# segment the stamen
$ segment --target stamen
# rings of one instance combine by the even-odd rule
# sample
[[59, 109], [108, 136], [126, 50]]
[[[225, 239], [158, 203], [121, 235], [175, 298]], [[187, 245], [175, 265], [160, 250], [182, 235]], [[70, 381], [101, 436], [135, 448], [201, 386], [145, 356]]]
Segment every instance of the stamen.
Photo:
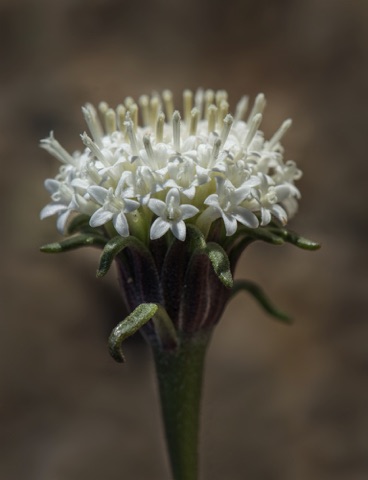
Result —
[[213, 90], [209, 89], [205, 91], [204, 98], [205, 101], [204, 106], [204, 110], [205, 118], [208, 119], [208, 109], [211, 104], [213, 104], [215, 96], [215, 94]]
[[223, 145], [224, 145], [227, 139], [233, 123], [234, 122], [234, 118], [229, 114], [227, 114], [224, 119], [223, 124], [223, 128], [220, 137], [222, 146]]
[[249, 102], [249, 97], [247, 96], [243, 96], [237, 104], [236, 109], [235, 116], [234, 121], [235, 119], [235, 123], [243, 119], [247, 110]]
[[218, 113], [218, 117], [217, 119], [219, 128], [222, 128], [224, 119], [227, 114], [228, 114], [229, 106], [228, 102], [225, 100], [223, 100], [220, 105]]
[[160, 100], [158, 96], [155, 96], [151, 98], [150, 103], [150, 124], [153, 128], [156, 125], [157, 119], [159, 113], [160, 107]]
[[173, 132], [173, 139], [174, 149], [178, 152], [180, 152], [180, 123], [181, 119], [179, 111], [175, 111], [172, 118]]
[[166, 118], [171, 119], [172, 119], [174, 111], [173, 95], [171, 91], [169, 90], [164, 90], [162, 94], [162, 97], [164, 102], [166, 113]]
[[228, 95], [226, 91], [224, 90], [218, 90], [215, 95], [216, 100], [216, 104], [219, 108], [222, 102], [223, 101], [227, 101], [228, 97]]
[[103, 101], [101, 101], [98, 106], [98, 109], [102, 117], [105, 115], [109, 107], [108, 103]]
[[154, 161], [154, 153], [151, 142], [149, 134], [145, 134], [143, 138], [143, 142], [147, 155], [148, 159], [152, 162]]
[[97, 144], [97, 145], [102, 146], [103, 130], [96, 111], [92, 104], [87, 103], [82, 109], [83, 115], [93, 139]]
[[263, 93], [259, 93], [256, 98], [251, 112], [248, 118], [247, 123], [250, 123], [255, 115], [259, 113], [263, 113], [263, 111], [266, 105], [266, 102], [265, 97]]
[[141, 107], [142, 119], [144, 127], [149, 125], [149, 99], [148, 95], [142, 95], [139, 99], [139, 103]]
[[267, 145], [267, 147], [271, 150], [274, 148], [284, 135], [290, 127], [292, 124], [292, 119], [288, 119], [284, 121], [280, 127], [269, 141]]
[[130, 142], [133, 155], [138, 155], [138, 148], [137, 139], [134, 130], [134, 126], [129, 114], [127, 114], [127, 119], [125, 123], [126, 129], [127, 134]]
[[124, 124], [126, 116], [126, 110], [124, 106], [125, 105], [119, 104], [116, 109], [117, 117], [117, 125], [121, 132], [125, 133], [125, 126]]
[[190, 123], [189, 135], [196, 135], [199, 117], [199, 112], [197, 108], [195, 108], [197, 107], [193, 108], [191, 112]]
[[191, 117], [191, 113], [193, 102], [193, 92], [188, 89], [183, 91], [183, 102], [184, 120], [187, 125], [189, 125]]
[[110, 135], [114, 132], [116, 131], [116, 115], [114, 110], [110, 108], [106, 111], [105, 116], [105, 129], [107, 134]]
[[216, 126], [217, 114], [217, 107], [214, 105], [210, 105], [208, 108], [207, 119], [208, 117], [208, 133], [210, 133], [214, 131]]
[[51, 131], [49, 137], [40, 141], [40, 146], [60, 161], [65, 164], [70, 164], [76, 166], [77, 162], [75, 160], [60, 144], [54, 137], [53, 131]]
[[212, 169], [213, 165], [217, 158], [218, 157], [221, 146], [222, 143], [220, 138], [217, 138], [213, 146], [213, 147], [210, 158], [210, 163], [208, 167]]
[[164, 113], [161, 112], [158, 116], [156, 124], [156, 141], [157, 143], [161, 143], [163, 140], [164, 129], [165, 117]]
[[136, 132], [138, 125], [138, 107], [136, 103], [132, 103], [129, 107], [130, 116], [133, 123], [134, 132], [135, 130]]
[[204, 96], [204, 91], [202, 88], [198, 88], [195, 95], [195, 101], [194, 99], [195, 108], [197, 108], [199, 115], [199, 120], [201, 119], [203, 110]]
[[133, 98], [130, 96], [129, 96], [124, 99], [124, 103], [127, 109], [129, 109], [131, 105], [135, 103]]
[[88, 136], [86, 132], [84, 132], [81, 136], [82, 141], [87, 148], [90, 149], [91, 153], [105, 166], [109, 166], [109, 162], [106, 159], [104, 155], [97, 144]]
[[251, 142], [258, 129], [263, 117], [261, 113], [257, 113], [252, 119], [250, 123], [248, 126], [249, 129], [244, 142], [244, 148], [247, 148]]

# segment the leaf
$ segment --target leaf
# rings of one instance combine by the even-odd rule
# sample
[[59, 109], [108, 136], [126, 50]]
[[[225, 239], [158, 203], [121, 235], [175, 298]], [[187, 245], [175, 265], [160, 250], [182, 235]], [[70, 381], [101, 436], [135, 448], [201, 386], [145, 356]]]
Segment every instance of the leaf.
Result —
[[132, 236], [124, 237], [117, 235], [109, 241], [106, 244], [102, 253], [100, 260], [99, 266], [97, 272], [97, 277], [102, 277], [107, 274], [116, 256], [126, 248], [131, 247], [139, 251], [144, 255], [149, 254], [148, 250], [142, 242], [135, 237]]
[[284, 323], [291, 324], [292, 320], [288, 315], [278, 310], [270, 301], [261, 288], [255, 283], [250, 281], [244, 280], [236, 280], [232, 289], [232, 298], [238, 293], [243, 290], [248, 291], [259, 303], [265, 310], [269, 314]]
[[284, 244], [284, 236], [278, 234], [278, 230], [274, 232], [264, 227], [255, 228], [251, 228], [243, 226], [238, 228], [238, 233], [245, 233], [249, 236], [257, 240], [261, 240], [275, 245], [280, 245]]
[[230, 262], [228, 257], [223, 248], [218, 244], [213, 242], [209, 242], [204, 250], [208, 257], [211, 262], [214, 271], [221, 282], [228, 288], [232, 288], [233, 284], [233, 280], [231, 271], [230, 266]]
[[214, 242], [206, 243], [204, 236], [198, 228], [192, 225], [187, 226], [189, 236], [188, 234], [187, 240], [189, 244], [188, 249], [194, 253], [192, 254], [204, 253], [209, 259], [216, 274], [219, 279], [227, 288], [231, 288], [233, 284], [232, 274], [230, 268], [230, 263], [227, 255], [222, 247], [218, 244]]
[[125, 358], [122, 349], [122, 342], [127, 338], [132, 335], [147, 323], [155, 314], [158, 310], [158, 305], [151, 303], [144, 303], [137, 307], [134, 311], [115, 327], [111, 333], [108, 342], [110, 354], [116, 361], [121, 363], [125, 361]]
[[314, 251], [317, 250], [322, 246], [318, 243], [301, 236], [294, 232], [283, 228], [269, 228], [270, 232], [274, 233], [277, 235], [282, 237], [285, 241], [294, 245], [302, 249]]
[[103, 236], [89, 234], [81, 234], [70, 237], [62, 241], [58, 242], [51, 243], [40, 247], [41, 252], [48, 253], [59, 253], [67, 251], [72, 250], [86, 246], [95, 246], [100, 247], [105, 246], [106, 240]]

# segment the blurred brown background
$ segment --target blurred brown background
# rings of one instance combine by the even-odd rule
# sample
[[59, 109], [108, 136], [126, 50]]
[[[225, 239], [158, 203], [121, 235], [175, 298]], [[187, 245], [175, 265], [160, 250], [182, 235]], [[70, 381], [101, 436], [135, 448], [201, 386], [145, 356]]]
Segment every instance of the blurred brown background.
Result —
[[11, 480], [169, 479], [150, 354], [138, 336], [126, 344], [127, 365], [116, 365], [107, 354], [106, 339], [112, 327], [122, 319], [122, 307], [114, 274], [103, 280], [93, 278], [99, 253], [88, 249], [59, 256], [40, 255], [37, 247], [57, 238], [54, 219], [39, 222], [39, 211], [49, 200], [42, 181], [55, 174], [59, 164], [37, 146], [52, 128], [63, 145], [71, 151], [81, 146], [79, 135], [85, 128], [79, 106], [104, 99], [115, 106], [126, 96], [171, 88], [179, 98], [183, 87], [227, 88], [233, 106], [241, 95], [265, 92], [268, 102], [263, 128], [268, 136], [290, 115], [295, 123], [285, 139], [286, 158], [295, 159], [304, 172], [300, 185], [303, 196], [299, 214], [291, 227], [324, 244], [321, 252], [307, 253], [288, 246], [254, 245], [242, 259], [238, 274], [259, 281], [278, 305], [297, 319], [291, 328], [273, 322], [246, 294], [236, 297], [217, 328], [208, 359], [204, 397], [202, 441], [202, 478], [238, 480], [362, 480], [368, 478], [368, 386], [367, 259], [366, 234], [368, 160], [367, 156], [368, 6], [366, 0], [190, 0], [184, 1], [64, 0], [0, 0], [0, 111], [1, 213], [0, 458], [0, 478]]

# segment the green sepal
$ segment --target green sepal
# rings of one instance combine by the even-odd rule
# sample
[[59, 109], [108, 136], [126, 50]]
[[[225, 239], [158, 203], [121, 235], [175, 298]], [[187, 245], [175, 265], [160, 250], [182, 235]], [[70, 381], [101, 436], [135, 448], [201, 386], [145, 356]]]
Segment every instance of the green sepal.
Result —
[[285, 242], [290, 243], [302, 249], [309, 250], [317, 250], [322, 246], [318, 243], [301, 236], [294, 232], [288, 230], [284, 228], [274, 228], [272, 227], [268, 229], [271, 233], [283, 238]]
[[124, 237], [117, 235], [109, 241], [106, 244], [102, 253], [100, 260], [99, 266], [97, 272], [97, 277], [102, 277], [107, 274], [116, 256], [120, 253], [127, 247], [133, 247], [136, 249], [141, 251], [144, 256], [149, 252], [142, 242], [135, 237], [132, 236]]
[[243, 290], [248, 291], [259, 303], [265, 310], [269, 314], [284, 323], [291, 324], [293, 320], [286, 314], [277, 309], [270, 301], [261, 288], [256, 283], [246, 280], [236, 280], [232, 289], [231, 296], [232, 298], [238, 293]]
[[223, 283], [225, 287], [229, 288], [233, 288], [233, 279], [230, 267], [230, 262], [228, 257], [226, 253], [222, 247], [218, 244], [214, 242], [209, 242], [203, 251], [207, 255], [218, 278]]
[[93, 246], [102, 247], [106, 245], [106, 240], [103, 236], [90, 234], [89, 232], [84, 234], [79, 234], [68, 238], [59, 242], [50, 243], [40, 247], [41, 252], [50, 253], [59, 253], [67, 251], [72, 250], [86, 246]]
[[112, 330], [108, 342], [110, 354], [116, 361], [121, 363], [126, 360], [122, 351], [122, 342], [127, 338], [132, 335], [147, 323], [155, 314], [158, 310], [158, 305], [151, 303], [145, 303], [140, 305], [129, 315]]
[[231, 274], [229, 258], [223, 248], [218, 244], [214, 242], [206, 243], [205, 237], [199, 229], [193, 225], [187, 225], [187, 229], [188, 233], [186, 241], [188, 244], [188, 248], [193, 254], [202, 253], [208, 257], [216, 274], [219, 279], [227, 288], [231, 288], [233, 284], [232, 274]]

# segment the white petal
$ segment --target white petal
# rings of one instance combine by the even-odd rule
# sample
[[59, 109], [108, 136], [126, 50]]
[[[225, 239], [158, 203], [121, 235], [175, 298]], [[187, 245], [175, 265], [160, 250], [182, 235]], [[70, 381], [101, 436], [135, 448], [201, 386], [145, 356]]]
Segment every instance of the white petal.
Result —
[[278, 202], [280, 202], [284, 200], [290, 196], [291, 191], [289, 187], [290, 186], [283, 185], [279, 185], [275, 187], [275, 188], [277, 196]]
[[218, 194], [211, 194], [205, 199], [204, 204], [209, 205], [216, 207], [220, 206], [219, 205], [219, 199]]
[[61, 212], [67, 208], [66, 205], [62, 204], [48, 204], [41, 210], [40, 214], [40, 218], [41, 220], [45, 218]]
[[161, 237], [168, 231], [170, 227], [170, 223], [164, 220], [160, 217], [153, 222], [153, 223], [151, 227], [150, 234], [151, 241], [152, 240], [157, 239]]
[[185, 204], [180, 206], [181, 213], [182, 215], [181, 216], [182, 220], [184, 220], [192, 217], [196, 215], [199, 211], [199, 209], [192, 205], [188, 204]]
[[271, 207], [271, 211], [274, 216], [284, 225], [287, 223], [288, 217], [286, 211], [279, 205], [274, 205]]
[[134, 211], [140, 206], [139, 202], [136, 201], [131, 199], [125, 198], [124, 201], [124, 211], [125, 213], [129, 213]]
[[92, 186], [87, 189], [88, 193], [101, 205], [103, 205], [105, 201], [108, 191], [108, 190], [102, 187], [98, 186]]
[[52, 194], [58, 191], [60, 186], [60, 182], [54, 179], [46, 179], [44, 183], [44, 185], [47, 191], [51, 194]]
[[232, 235], [236, 232], [237, 228], [237, 223], [236, 219], [232, 216], [222, 213], [222, 217], [225, 225], [226, 233], [227, 236], [231, 236]]
[[264, 226], [270, 223], [271, 219], [271, 214], [269, 210], [265, 208], [261, 208], [261, 226]]
[[126, 237], [129, 236], [129, 226], [126, 218], [123, 212], [118, 213], [120, 214], [114, 215], [113, 222], [114, 226], [116, 230], [122, 237]]
[[166, 207], [166, 203], [158, 199], [152, 198], [154, 199], [150, 199], [148, 203], [148, 207], [158, 216], [161, 217], [165, 216], [167, 205]]
[[249, 210], [243, 207], [238, 207], [234, 210], [233, 214], [237, 221], [248, 227], [252, 228], [256, 228], [259, 226], [259, 222], [255, 214]]
[[71, 210], [67, 210], [59, 216], [57, 220], [56, 227], [57, 225], [57, 229], [62, 235], [64, 232], [66, 223], [67, 223], [68, 218], [71, 213]]
[[113, 215], [114, 214], [110, 211], [104, 210], [103, 208], [99, 208], [91, 217], [89, 223], [91, 227], [97, 227], [102, 225], [106, 223], [112, 219]]
[[176, 238], [182, 241], [184, 241], [186, 237], [186, 226], [184, 221], [180, 221], [172, 223], [171, 228], [171, 229], [173, 233]]

